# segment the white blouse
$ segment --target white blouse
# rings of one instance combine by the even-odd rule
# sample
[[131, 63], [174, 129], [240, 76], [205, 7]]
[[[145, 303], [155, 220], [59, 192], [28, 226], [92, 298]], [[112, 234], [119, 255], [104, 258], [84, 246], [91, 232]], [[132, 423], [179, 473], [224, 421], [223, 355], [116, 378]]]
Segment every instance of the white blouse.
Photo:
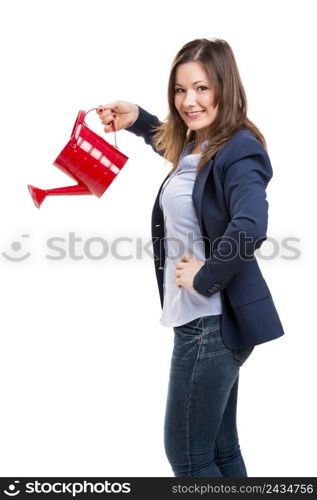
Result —
[[[200, 260], [205, 260], [204, 244], [192, 201], [192, 194], [196, 173], [196, 168], [201, 154], [191, 154], [194, 145], [193, 141], [186, 145], [182, 153], [176, 171], [165, 181], [160, 194], [160, 206], [164, 214], [164, 225], [165, 235], [164, 242], [165, 252], [164, 281], [163, 285], [164, 297], [162, 315], [160, 321], [163, 326], [170, 327], [180, 326], [202, 316], [217, 315], [222, 313], [220, 291], [208, 297], [196, 292], [192, 292], [183, 287], [177, 288], [175, 281], [176, 264], [185, 253]], [[201, 146], [206, 147], [206, 142]]]

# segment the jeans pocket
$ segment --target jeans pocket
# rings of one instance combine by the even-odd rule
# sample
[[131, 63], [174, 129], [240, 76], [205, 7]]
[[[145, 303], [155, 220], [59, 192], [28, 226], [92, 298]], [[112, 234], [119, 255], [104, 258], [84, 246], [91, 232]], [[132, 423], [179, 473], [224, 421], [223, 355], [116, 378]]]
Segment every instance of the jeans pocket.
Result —
[[242, 366], [248, 358], [252, 352], [254, 348], [254, 346], [251, 346], [251, 347], [239, 349], [234, 349], [232, 350], [235, 358], [239, 365]]
[[216, 316], [211, 316], [204, 319], [204, 334], [201, 341], [200, 358], [202, 359], [220, 355], [226, 353], [230, 353], [230, 351], [224, 343], [222, 337], [221, 329], [222, 327], [222, 318], [221, 314]]

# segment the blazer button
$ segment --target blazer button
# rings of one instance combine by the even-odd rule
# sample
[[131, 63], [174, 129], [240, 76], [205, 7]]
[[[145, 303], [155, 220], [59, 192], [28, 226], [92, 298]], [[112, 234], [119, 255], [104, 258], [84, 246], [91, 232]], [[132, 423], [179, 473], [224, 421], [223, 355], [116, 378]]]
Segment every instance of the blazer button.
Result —
[[214, 286], [217, 290], [218, 289], [220, 288], [220, 284], [219, 283], [215, 283]]

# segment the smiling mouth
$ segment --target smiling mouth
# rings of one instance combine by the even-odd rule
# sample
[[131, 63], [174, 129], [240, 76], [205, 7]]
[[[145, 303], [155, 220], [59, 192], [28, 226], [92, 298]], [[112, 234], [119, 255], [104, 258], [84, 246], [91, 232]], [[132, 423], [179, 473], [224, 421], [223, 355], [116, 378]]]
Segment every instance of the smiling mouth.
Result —
[[190, 112], [185, 112], [186, 116], [191, 117], [201, 116], [203, 114], [204, 110], [198, 110], [200, 111]]

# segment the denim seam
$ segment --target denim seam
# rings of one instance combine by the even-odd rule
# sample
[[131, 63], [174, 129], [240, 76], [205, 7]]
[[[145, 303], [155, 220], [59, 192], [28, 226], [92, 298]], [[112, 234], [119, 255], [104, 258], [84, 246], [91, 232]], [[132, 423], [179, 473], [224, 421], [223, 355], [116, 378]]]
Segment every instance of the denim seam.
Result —
[[207, 328], [204, 333], [206, 334], [209, 333], [219, 330], [220, 330], [220, 326], [219, 324], [217, 325], [213, 326], [215, 327]]
[[213, 357], [224, 353], [225, 352], [227, 352], [227, 349], [224, 349], [210, 353], [203, 353], [200, 355], [200, 359], [204, 359], [209, 357]]
[[[221, 354], [227, 351], [226, 347], [225, 349], [224, 349], [210, 353], [203, 353], [200, 355], [199, 356], [200, 359], [204, 359], [210, 357], [217, 356], [215, 355]], [[221, 326], [220, 323], [216, 323], [218, 324], [213, 327], [205, 329], [207, 330], [204, 329], [203, 333], [202, 338], [207, 334], [215, 331], [220, 329]], [[203, 339], [201, 343], [205, 343]], [[203, 329], [204, 327], [204, 322], [203, 324]], [[221, 338], [221, 336], [218, 337]]]
[[191, 376], [189, 383], [186, 406], [187, 418], [187, 444], [188, 460], [190, 464], [190, 474], [192, 474], [192, 464], [190, 451], [189, 434], [189, 412], [191, 401], [193, 388], [193, 384], [196, 367], [200, 357], [201, 342], [203, 335], [199, 338], [199, 343], [198, 350], [195, 362]]
[[204, 322], [204, 317], [200, 318], [202, 319], [203, 331], [203, 335], [214, 332], [215, 331], [220, 330], [221, 326], [220, 320], [216, 325], [215, 325], [212, 327], [205, 327]]
[[203, 327], [202, 329], [200, 328], [201, 322], [203, 325], [203, 319], [204, 318], [200, 317], [198, 322], [196, 326], [194, 328], [193, 326], [193, 331], [197, 330], [201, 330], [202, 332], [203, 334]]

